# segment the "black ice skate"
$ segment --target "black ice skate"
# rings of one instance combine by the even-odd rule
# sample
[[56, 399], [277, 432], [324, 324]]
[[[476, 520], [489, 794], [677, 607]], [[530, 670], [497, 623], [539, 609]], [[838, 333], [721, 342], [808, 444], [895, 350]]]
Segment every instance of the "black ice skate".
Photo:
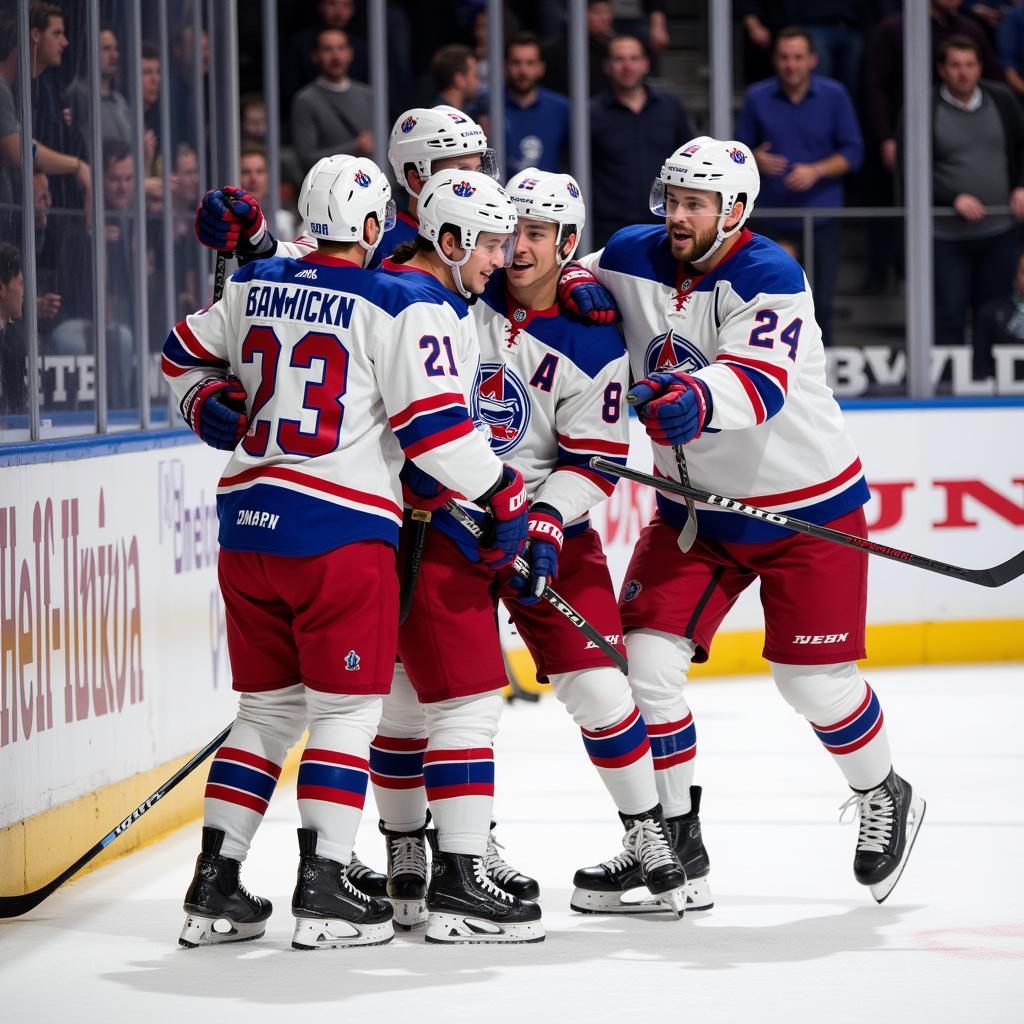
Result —
[[709, 883], [710, 861], [703, 842], [699, 817], [702, 788], [698, 786], [690, 786], [691, 809], [687, 814], [666, 819], [674, 849], [686, 873], [686, 911], [702, 911], [711, 909], [714, 905]]
[[297, 882], [292, 901], [292, 912], [296, 920], [292, 946], [302, 950], [383, 944], [393, 939], [392, 908], [387, 902], [367, 896], [354, 886], [341, 863], [316, 855], [318, 833], [313, 830], [298, 828], [300, 854]]
[[184, 906], [187, 917], [178, 941], [181, 946], [189, 948], [220, 943], [252, 940], [263, 936], [272, 908], [271, 901], [250, 894], [239, 881], [240, 861], [220, 856], [220, 850], [226, 833], [219, 829], [205, 826], [202, 831], [202, 844], [194, 876], [185, 897]]
[[394, 927], [408, 930], [425, 923], [428, 917], [426, 905], [427, 879], [426, 830], [425, 826], [411, 832], [400, 832], [387, 829], [383, 820], [378, 825], [385, 838], [388, 862], [388, 873], [386, 881], [386, 895], [394, 910]]
[[681, 918], [688, 906], [687, 877], [671, 841], [672, 833], [662, 814], [660, 804], [648, 811], [634, 816], [619, 814], [627, 830], [623, 840], [624, 852], [596, 866], [581, 869], [575, 873], [571, 908], [581, 913], [650, 913], [667, 911]]
[[535, 879], [525, 875], [512, 866], [505, 862], [498, 851], [504, 847], [496, 841], [494, 834], [496, 823], [492, 821], [484, 859], [485, 869], [488, 875], [500, 888], [522, 900], [535, 900], [540, 894], [539, 885]]
[[909, 858], [920, 825], [925, 815], [926, 803], [923, 798], [914, 796], [912, 787], [891, 769], [885, 780], [871, 791], [857, 791], [843, 806], [843, 810], [854, 805], [860, 818], [859, 834], [854, 861], [854, 873], [858, 882], [869, 887], [873, 897], [879, 904], [884, 901], [897, 883]]
[[367, 896], [383, 900], [387, 895], [387, 876], [373, 869], [359, 860], [354, 851], [346, 873], [350, 881], [360, 892]]
[[429, 916], [425, 940], [432, 943], [466, 944], [471, 943], [529, 943], [542, 941], [545, 937], [539, 904], [529, 901], [523, 901], [499, 888], [487, 875], [483, 857], [435, 851], [427, 897]]

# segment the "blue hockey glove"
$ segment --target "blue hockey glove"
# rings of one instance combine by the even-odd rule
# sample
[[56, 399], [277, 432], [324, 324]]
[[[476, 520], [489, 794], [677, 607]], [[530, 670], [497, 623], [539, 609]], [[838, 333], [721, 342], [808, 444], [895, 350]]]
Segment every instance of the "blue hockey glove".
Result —
[[540, 599], [548, 583], [557, 577], [558, 561], [564, 539], [561, 515], [551, 506], [540, 504], [531, 507], [528, 520], [528, 545], [526, 557], [530, 564], [531, 573], [528, 579], [518, 575], [509, 579], [509, 586], [518, 592], [517, 600], [524, 605], [536, 604]]
[[592, 273], [577, 262], [569, 262], [564, 267], [558, 283], [558, 296], [562, 309], [584, 318], [594, 323], [607, 325], [617, 322], [619, 318], [619, 312], [612, 295], [597, 279]]
[[654, 373], [640, 381], [630, 389], [628, 396], [636, 406], [638, 415], [648, 434], [655, 443], [667, 446], [686, 444], [699, 436], [710, 419], [713, 410], [710, 392], [703, 381], [690, 375], [676, 371]]
[[489, 510], [490, 514], [484, 537], [478, 541], [478, 553], [482, 562], [492, 569], [502, 568], [512, 562], [525, 546], [527, 535], [529, 505], [522, 474], [512, 467], [505, 465], [500, 479], [491, 492], [476, 502]]
[[235, 377], [223, 378], [210, 377], [200, 381], [187, 392], [180, 405], [182, 415], [190, 429], [208, 445], [221, 450], [233, 451], [248, 430], [249, 423], [246, 407], [247, 395], [240, 381]]
[[432, 512], [444, 505], [455, 495], [454, 491], [446, 488], [433, 477], [421, 469], [411, 460], [406, 460], [400, 473], [404, 502], [411, 507]]
[[259, 202], [250, 194], [232, 185], [206, 192], [196, 209], [195, 232], [200, 243], [209, 248], [225, 252], [235, 251], [243, 258], [258, 258], [271, 255], [277, 244], [269, 232]]

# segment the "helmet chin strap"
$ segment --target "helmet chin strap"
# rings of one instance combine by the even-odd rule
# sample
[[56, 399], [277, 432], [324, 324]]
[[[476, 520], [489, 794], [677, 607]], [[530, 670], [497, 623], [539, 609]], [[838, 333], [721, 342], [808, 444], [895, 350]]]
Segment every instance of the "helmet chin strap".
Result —
[[729, 209], [728, 213], [723, 212], [718, 218], [718, 227], [715, 240], [705, 254], [698, 260], [691, 261], [691, 265], [703, 272], [703, 267], [718, 251], [727, 239], [731, 238], [741, 229], [743, 220], [728, 231], [723, 230], [723, 224], [733, 210]]
[[461, 277], [461, 268], [468, 260], [473, 250], [467, 247], [463, 258], [457, 262], [453, 261], [447, 257], [436, 240], [433, 243], [435, 250], [446, 265], [451, 269], [454, 283], [458, 292], [463, 298], [468, 299], [472, 298], [472, 293], [464, 287]]

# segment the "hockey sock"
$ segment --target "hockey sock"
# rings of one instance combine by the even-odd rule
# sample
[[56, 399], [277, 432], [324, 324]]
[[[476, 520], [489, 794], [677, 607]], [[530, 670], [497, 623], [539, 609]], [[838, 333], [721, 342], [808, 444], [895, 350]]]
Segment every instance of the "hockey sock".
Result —
[[226, 858], [243, 861], [272, 796], [288, 749], [299, 739], [305, 726], [306, 705], [303, 685], [297, 684], [283, 689], [241, 695], [238, 714], [230, 732], [211, 764], [204, 799], [204, 825], [222, 830], [226, 834], [220, 852]]
[[426, 818], [427, 802], [423, 777], [423, 758], [427, 745], [426, 717], [406, 673], [400, 664], [396, 666], [392, 689], [383, 699], [383, 711], [378, 733], [371, 743], [369, 759], [371, 781], [380, 818], [390, 830], [402, 832], [414, 831], [423, 826]]
[[685, 638], [654, 630], [634, 630], [627, 634], [626, 641], [629, 663], [629, 682], [637, 705], [646, 723], [659, 799], [666, 817], [678, 817], [691, 811], [690, 787], [693, 783], [696, 751], [696, 731], [692, 715], [683, 694], [683, 687], [695, 650], [693, 642]]
[[618, 810], [626, 814], [637, 814], [652, 808], [659, 800], [646, 727], [624, 677], [615, 668], [597, 668], [555, 675], [549, 679], [555, 692], [580, 727], [585, 749]]
[[379, 697], [340, 695], [308, 690], [307, 696], [310, 718], [309, 738], [299, 767], [297, 793], [300, 817], [303, 827], [318, 832], [317, 851], [319, 855], [344, 865], [349, 864], [367, 790], [369, 745], [380, 719], [381, 701]]
[[500, 691], [463, 698], [458, 698], [426, 705], [429, 740], [423, 763], [424, 778], [427, 797], [438, 835], [439, 848], [442, 852], [484, 856], [491, 824], [494, 788], [494, 762], [492, 745], [502, 707]]
[[825, 749], [830, 753], [850, 786], [855, 789], [865, 791], [878, 785], [889, 773], [892, 759], [882, 710], [877, 697], [861, 676], [854, 662], [828, 666], [798, 666], [772, 664], [772, 671], [779, 690], [790, 705], [808, 720]]

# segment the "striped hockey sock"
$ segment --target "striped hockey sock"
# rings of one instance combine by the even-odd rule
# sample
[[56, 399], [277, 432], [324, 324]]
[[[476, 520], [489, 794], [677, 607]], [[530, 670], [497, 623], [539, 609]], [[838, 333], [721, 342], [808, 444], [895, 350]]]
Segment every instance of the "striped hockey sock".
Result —
[[631, 712], [616, 724], [598, 729], [581, 729], [584, 746], [618, 810], [626, 814], [637, 814], [654, 806], [658, 801], [651, 760], [651, 745], [648, 739], [648, 731], [638, 709], [634, 706]]
[[688, 813], [691, 808], [690, 788], [693, 782], [696, 750], [696, 731], [692, 715], [687, 709], [684, 717], [672, 721], [647, 723], [658, 793], [666, 817], [675, 817]]
[[427, 749], [423, 759], [423, 770], [426, 794], [437, 830], [440, 849], [444, 852], [484, 856], [491, 822], [494, 790], [494, 765], [493, 750], [489, 747], [458, 749]]
[[826, 749], [833, 757], [850, 786], [859, 790], [866, 790], [874, 787], [886, 777], [891, 767], [892, 758], [884, 722], [884, 715], [877, 696], [865, 681], [863, 695], [851, 712], [833, 723], [826, 725], [811, 723], [816, 734]]
[[349, 749], [340, 749], [336, 737], [329, 735], [338, 728], [314, 726], [300, 763], [297, 788], [298, 806], [303, 827], [318, 832], [317, 851], [319, 855], [345, 865], [350, 862], [356, 831], [362, 814], [368, 782], [369, 768], [364, 740], [361, 752], [356, 744], [345, 744]]
[[391, 830], [403, 832], [413, 831], [422, 826], [426, 817], [427, 799], [424, 787], [423, 763], [428, 741], [424, 738], [402, 738], [378, 734], [371, 743], [369, 760], [370, 776], [380, 817]]

